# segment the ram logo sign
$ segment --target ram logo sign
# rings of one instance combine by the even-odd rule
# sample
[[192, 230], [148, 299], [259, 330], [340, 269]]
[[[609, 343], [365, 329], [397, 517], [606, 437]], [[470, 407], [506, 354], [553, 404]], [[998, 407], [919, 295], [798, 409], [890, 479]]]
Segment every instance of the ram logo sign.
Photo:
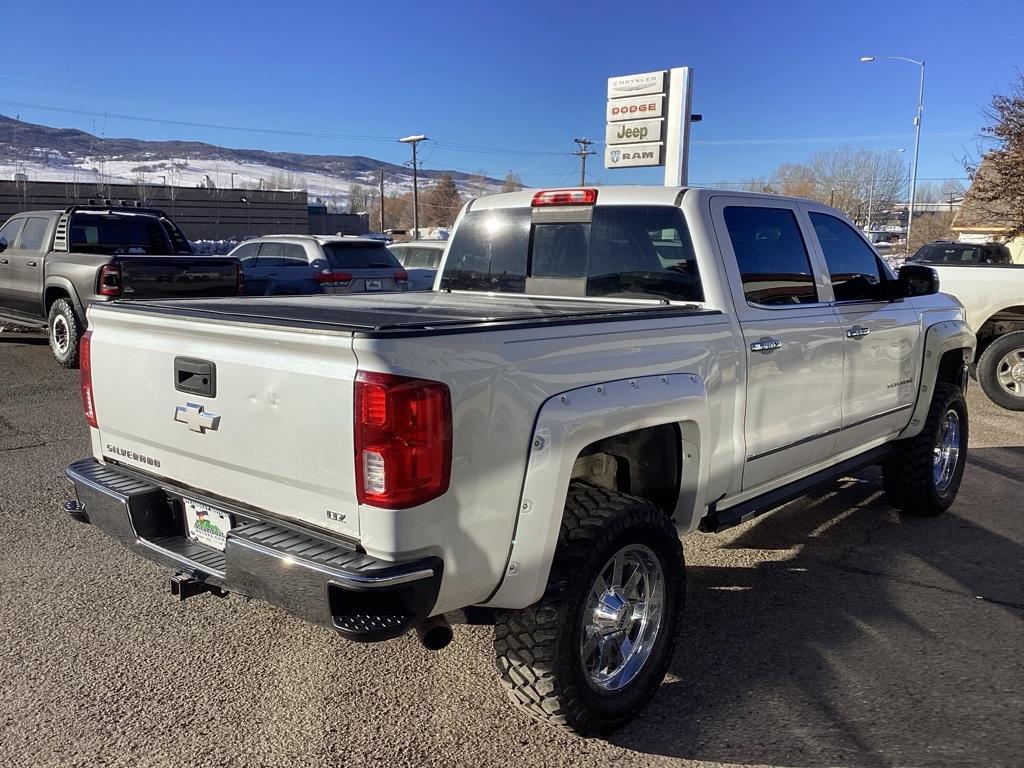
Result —
[[655, 143], [630, 144], [619, 147], [606, 147], [605, 154], [605, 164], [607, 168], [643, 167], [660, 165], [662, 161], [662, 150], [663, 146], [660, 141]]

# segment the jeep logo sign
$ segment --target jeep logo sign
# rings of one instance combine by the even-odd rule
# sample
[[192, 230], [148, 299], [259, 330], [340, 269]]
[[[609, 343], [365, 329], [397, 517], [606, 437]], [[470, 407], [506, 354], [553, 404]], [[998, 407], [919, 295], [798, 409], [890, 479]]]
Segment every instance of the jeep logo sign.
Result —
[[649, 118], [658, 118], [663, 116], [664, 94], [656, 94], [650, 96], [631, 98], [616, 99], [608, 101], [606, 118], [608, 122]]
[[606, 146], [605, 153], [605, 167], [610, 168], [643, 167], [660, 165], [662, 161], [662, 142], [654, 143], [630, 144], [614, 147]]
[[612, 123], [607, 125], [606, 132], [606, 144], [611, 145], [633, 143], [644, 143], [661, 140], [663, 120], [659, 119], [649, 119]]

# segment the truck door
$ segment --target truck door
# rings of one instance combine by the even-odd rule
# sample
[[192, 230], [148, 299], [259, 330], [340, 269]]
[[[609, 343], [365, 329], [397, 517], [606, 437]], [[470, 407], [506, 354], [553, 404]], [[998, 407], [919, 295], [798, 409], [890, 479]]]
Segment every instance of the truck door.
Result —
[[837, 448], [841, 452], [863, 446], [870, 441], [890, 437], [907, 425], [919, 389], [923, 339], [917, 311], [908, 300], [889, 301], [885, 296], [883, 284], [890, 279], [890, 274], [873, 250], [853, 227], [827, 210], [807, 204], [805, 208], [815, 232], [814, 240], [828, 269], [834, 297], [834, 310], [844, 336], [844, 371], [842, 405], [842, 430]]
[[40, 216], [31, 216], [26, 218], [18, 239], [13, 248], [9, 247], [0, 257], [8, 260], [10, 280], [8, 287], [11, 308], [26, 314], [40, 316], [43, 311], [42, 304], [44, 265], [44, 258], [49, 245], [48, 235], [50, 228], [50, 219]]
[[12, 263], [12, 258], [17, 241], [25, 222], [25, 218], [12, 218], [0, 230], [0, 235], [6, 242], [6, 247], [0, 254], [0, 310], [17, 310], [14, 296], [15, 274], [15, 268]]
[[746, 490], [776, 481], [833, 457], [841, 424], [841, 399], [843, 376], [843, 337], [831, 305], [832, 297], [819, 261], [815, 263], [806, 244], [811, 238], [808, 223], [794, 203], [745, 197], [715, 196], [711, 201], [713, 221], [727, 272], [746, 351], [745, 463], [742, 487]]

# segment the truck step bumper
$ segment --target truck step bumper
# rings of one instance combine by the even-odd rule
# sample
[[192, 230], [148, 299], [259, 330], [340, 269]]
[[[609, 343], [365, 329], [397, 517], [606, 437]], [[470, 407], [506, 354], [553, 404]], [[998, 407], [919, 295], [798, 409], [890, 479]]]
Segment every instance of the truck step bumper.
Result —
[[[304, 619], [333, 629], [351, 640], [370, 642], [398, 637], [428, 617], [435, 604], [442, 576], [442, 561], [434, 556], [405, 562], [386, 562], [363, 554], [350, 542], [257, 516], [251, 510], [230, 509], [237, 524], [227, 533], [224, 552], [200, 544], [185, 536], [185, 522], [178, 488], [149, 480], [90, 458], [72, 463], [64, 472], [75, 486], [78, 502], [64, 507], [77, 520], [90, 523], [144, 557], [191, 578], [221, 589], [270, 602]], [[214, 507], [225, 508], [224, 502], [209, 500]], [[187, 497], [198, 498], [190, 489]]]

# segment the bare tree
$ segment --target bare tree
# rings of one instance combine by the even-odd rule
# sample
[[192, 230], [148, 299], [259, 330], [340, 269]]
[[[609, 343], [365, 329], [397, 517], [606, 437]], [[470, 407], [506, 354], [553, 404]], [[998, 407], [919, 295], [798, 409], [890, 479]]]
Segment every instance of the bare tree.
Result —
[[513, 192], [523, 190], [523, 184], [518, 173], [510, 170], [505, 177], [504, 183], [501, 189], [501, 192]]

